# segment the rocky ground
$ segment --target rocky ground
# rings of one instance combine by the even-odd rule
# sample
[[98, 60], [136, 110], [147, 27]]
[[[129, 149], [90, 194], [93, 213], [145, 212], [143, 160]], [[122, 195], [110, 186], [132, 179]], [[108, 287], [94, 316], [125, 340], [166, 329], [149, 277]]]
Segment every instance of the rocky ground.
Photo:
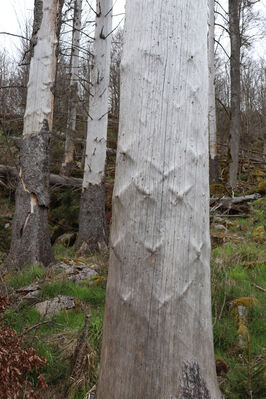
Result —
[[[78, 195], [66, 189], [57, 190], [51, 194], [53, 208], [50, 215], [51, 233], [57, 262], [46, 269], [40, 266], [29, 266], [22, 271], [12, 271], [1, 268], [1, 296], [8, 297], [10, 304], [2, 310], [1, 330], [9, 328], [16, 333], [25, 349], [33, 347], [41, 358], [46, 359], [42, 372], [48, 387], [38, 389], [41, 398], [53, 398], [86, 399], [93, 398], [98, 371], [102, 333], [106, 284], [108, 267], [108, 251], [81, 257], [75, 254], [74, 244], [77, 230]], [[211, 213], [210, 221], [212, 246], [211, 268], [212, 274], [212, 294], [214, 341], [219, 383], [225, 399], [262, 399], [265, 392], [265, 361], [264, 318], [266, 257], [265, 242], [265, 213], [266, 209], [265, 186], [265, 174], [255, 173], [252, 187], [244, 180], [238, 195], [247, 195], [260, 192], [259, 198], [235, 204], [221, 204], [220, 198], [228, 196], [222, 185], [211, 186], [213, 200], [210, 207]], [[12, 217], [14, 206], [14, 192], [8, 188], [0, 197], [0, 258], [3, 265], [9, 247]], [[33, 386], [38, 386], [38, 373], [34, 372], [26, 373]]]

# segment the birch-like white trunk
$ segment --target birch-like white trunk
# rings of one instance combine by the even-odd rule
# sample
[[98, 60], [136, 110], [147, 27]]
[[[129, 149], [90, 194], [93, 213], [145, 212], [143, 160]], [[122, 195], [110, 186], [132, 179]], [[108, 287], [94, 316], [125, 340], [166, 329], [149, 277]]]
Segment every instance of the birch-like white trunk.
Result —
[[44, 0], [38, 2], [42, 4], [42, 21], [35, 39], [36, 43], [33, 48], [34, 52], [31, 59], [29, 77], [27, 88], [27, 95], [26, 108], [24, 116], [24, 125], [23, 134], [24, 136], [41, 130], [44, 118], [48, 121], [49, 128], [52, 129], [53, 119], [54, 97], [53, 93], [56, 69], [56, 56], [55, 54], [57, 46], [57, 31], [59, 0]]
[[122, 75], [120, 120], [115, 183], [113, 198], [113, 213], [111, 233], [111, 246], [102, 350], [97, 399], [216, 399], [221, 398], [217, 385], [214, 358], [211, 313], [210, 270], [209, 205], [208, 102], [207, 28], [207, 0], [169, 0], [165, 2], [158, 0], [128, 0], [126, 8], [125, 35], [121, 71]]
[[66, 175], [70, 175], [72, 170], [74, 158], [74, 150], [75, 148], [73, 139], [76, 127], [77, 102], [78, 100], [78, 83], [79, 61], [79, 51], [80, 45], [81, 25], [82, 0], [75, 0], [74, 5], [73, 29], [72, 36], [71, 60], [70, 63], [70, 89], [69, 91], [70, 95], [69, 102], [67, 123], [66, 134], [65, 149], [64, 160], [61, 170], [62, 174]]
[[218, 167], [217, 146], [216, 123], [216, 117], [215, 94], [215, 67], [214, 60], [215, 38], [215, 30], [214, 5], [214, 0], [209, 0], [209, 12], [208, 17], [209, 21], [208, 42], [208, 53], [209, 75], [209, 86], [208, 99], [209, 109], [208, 116], [209, 138], [210, 166], [210, 181], [215, 183], [218, 179]]
[[106, 149], [108, 114], [109, 83], [111, 48], [112, 12], [112, 0], [96, 0], [96, 19], [94, 49], [94, 60], [92, 72], [91, 89], [91, 93], [87, 131], [86, 150], [82, 193], [80, 207], [78, 247], [85, 243], [85, 247], [91, 249], [98, 249], [98, 244], [103, 245], [106, 243], [105, 200], [104, 179], [105, 173]]
[[229, 23], [230, 35], [231, 51], [230, 64], [231, 86], [231, 112], [229, 154], [229, 183], [233, 190], [237, 184], [237, 180], [239, 161], [240, 131], [240, 24], [240, 0], [229, 0]]
[[20, 181], [16, 193], [16, 208], [13, 222], [11, 247], [7, 263], [19, 266], [37, 263], [46, 265], [55, 259], [51, 247], [48, 226], [49, 188], [49, 153], [50, 131], [52, 127], [53, 118], [54, 90], [56, 70], [56, 57], [58, 26], [61, 8], [60, 0], [35, 0], [34, 21], [34, 28], [32, 40], [32, 51], [27, 92], [27, 99], [24, 120], [23, 138], [20, 149], [20, 171], [19, 175]]

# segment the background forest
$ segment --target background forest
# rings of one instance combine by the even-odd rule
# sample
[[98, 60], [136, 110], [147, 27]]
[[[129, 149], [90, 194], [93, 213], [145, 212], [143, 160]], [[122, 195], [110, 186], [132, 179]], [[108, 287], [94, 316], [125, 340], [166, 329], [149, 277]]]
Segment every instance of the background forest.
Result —
[[[0, 398], [52, 398], [93, 399], [97, 381], [102, 337], [109, 252], [107, 241], [112, 217], [112, 196], [115, 176], [120, 104], [120, 67], [123, 45], [123, 15], [116, 17], [113, 28], [106, 12], [102, 23], [96, 5], [84, 0], [65, 0], [62, 5], [54, 96], [53, 123], [50, 147], [50, 201], [48, 217], [49, 235], [55, 260], [50, 267], [26, 262], [20, 267], [11, 267], [10, 248], [20, 161], [30, 65], [33, 54], [34, 25], [36, 17], [26, 21], [18, 41], [18, 52], [14, 57], [0, 49], [0, 271], [1, 275], [0, 298]], [[261, 49], [253, 46], [265, 33], [263, 14], [258, 11], [256, 1], [229, 0], [228, 4], [210, 1], [209, 18], [209, 52], [213, 45], [213, 54], [209, 61], [210, 86], [215, 85], [209, 107], [210, 164], [210, 205], [212, 321], [213, 325], [216, 368], [220, 389], [226, 399], [265, 399], [265, 272], [266, 148], [265, 59]], [[97, 96], [96, 84], [109, 84], [106, 94], [108, 114], [101, 110], [107, 122], [106, 160], [100, 173], [103, 190], [84, 198], [84, 193], [98, 172], [97, 165], [95, 175], [88, 165], [88, 159], [93, 159], [90, 149], [97, 138], [89, 135], [103, 95]], [[96, 78], [96, 63], [101, 58], [97, 52], [107, 52], [110, 46], [110, 71], [99, 70], [105, 77], [101, 80]], [[104, 49], [98, 47], [97, 19], [98, 29], [109, 24]], [[83, 222], [87, 230], [86, 212], [90, 212], [90, 233], [93, 239], [88, 239], [81, 227]], [[89, 197], [92, 203], [103, 197], [103, 204], [88, 211], [85, 204]], [[232, 3], [238, 3], [238, 10], [233, 10]], [[210, 18], [213, 6], [215, 21]], [[107, 10], [112, 10], [106, 1]], [[213, 28], [215, 36], [210, 36]]]

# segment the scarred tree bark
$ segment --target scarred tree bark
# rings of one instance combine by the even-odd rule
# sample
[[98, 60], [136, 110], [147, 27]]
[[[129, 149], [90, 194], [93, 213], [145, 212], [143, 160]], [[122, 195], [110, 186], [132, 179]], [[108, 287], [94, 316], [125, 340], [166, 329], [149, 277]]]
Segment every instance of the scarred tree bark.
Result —
[[231, 113], [230, 132], [229, 155], [229, 183], [232, 188], [236, 188], [239, 160], [240, 130], [240, 24], [240, 0], [229, 0], [229, 25], [231, 49], [230, 65], [231, 81]]
[[16, 193], [16, 206], [12, 229], [12, 238], [11, 247], [7, 261], [7, 265], [21, 266], [38, 263], [47, 265], [55, 259], [51, 247], [48, 226], [49, 189], [49, 135], [53, 120], [54, 86], [56, 70], [56, 56], [58, 28], [62, 2], [58, 0], [35, 0], [34, 24], [31, 53], [31, 59], [27, 95], [27, 101], [24, 119], [23, 139], [20, 150], [20, 165], [19, 182]]
[[111, 233], [111, 246], [102, 350], [97, 399], [221, 399], [216, 380], [212, 330], [209, 256], [210, 252], [209, 225], [208, 111], [207, 18], [207, 2], [203, 0], [169, 0], [165, 2], [158, 0], [128, 0], [126, 8], [125, 37], [121, 69], [122, 77], [120, 119], [115, 185], [113, 197], [113, 215]]
[[92, 88], [88, 121], [85, 164], [81, 200], [80, 204], [79, 227], [79, 232], [77, 244], [77, 249], [83, 246], [84, 250], [96, 250], [101, 246], [105, 246], [107, 241], [106, 232], [105, 201], [105, 189], [104, 185], [106, 150], [108, 110], [108, 93], [110, 66], [111, 38], [112, 20], [112, 0], [97, 0], [96, 9], [96, 23], [94, 49], [94, 66], [92, 72]]
[[70, 67], [71, 73], [70, 82], [68, 114], [66, 133], [64, 161], [62, 165], [61, 172], [63, 175], [70, 176], [72, 170], [74, 158], [74, 152], [75, 146], [73, 141], [76, 125], [77, 102], [78, 100], [78, 80], [79, 58], [80, 34], [81, 24], [82, 0], [75, 0], [74, 5], [73, 31], [72, 36], [72, 43], [71, 56]]
[[214, 16], [214, 0], [209, 0], [209, 13], [208, 17], [209, 21], [208, 44], [208, 53], [209, 75], [209, 97], [208, 95], [209, 103], [208, 121], [209, 133], [209, 141], [210, 163], [210, 182], [213, 183], [218, 181], [218, 162], [217, 145], [216, 122], [216, 117], [215, 94], [215, 85], [214, 81], [215, 77], [214, 54], [215, 35], [214, 28], [215, 19]]

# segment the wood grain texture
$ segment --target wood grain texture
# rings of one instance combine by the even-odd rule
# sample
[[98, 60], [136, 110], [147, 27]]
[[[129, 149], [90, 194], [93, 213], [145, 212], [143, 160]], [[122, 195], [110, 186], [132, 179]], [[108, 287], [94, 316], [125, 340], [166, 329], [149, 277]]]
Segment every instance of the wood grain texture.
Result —
[[94, 47], [94, 65], [92, 70], [91, 93], [87, 131], [86, 152], [84, 169], [83, 188], [87, 188], [89, 184], [102, 184], [104, 177], [106, 154], [107, 127], [108, 113], [109, 79], [110, 70], [111, 48], [112, 12], [112, 0], [97, 0], [96, 5], [96, 21]]
[[53, 118], [53, 114], [54, 94], [53, 96], [56, 68], [56, 51], [58, 42], [57, 31], [59, 4], [59, 0], [46, 0], [41, 2], [42, 8], [42, 17], [39, 22], [40, 24], [35, 35], [34, 46], [34, 50], [30, 64], [29, 78], [27, 88], [27, 97], [26, 108], [24, 116], [24, 126], [23, 135], [27, 135], [41, 131], [42, 125], [45, 118], [48, 122], [49, 128], [52, 129]]
[[182, 397], [182, 371], [185, 364], [197, 364], [199, 380], [204, 382], [207, 394], [201, 397], [216, 399], [221, 398], [216, 381], [211, 318], [209, 213], [208, 154], [208, 74], [207, 47], [207, 0], [168, 1], [154, 0], [127, 1], [124, 46], [122, 65], [121, 107], [115, 185], [113, 197], [113, 219], [111, 233], [111, 249], [100, 373], [97, 399], [172, 399]]

